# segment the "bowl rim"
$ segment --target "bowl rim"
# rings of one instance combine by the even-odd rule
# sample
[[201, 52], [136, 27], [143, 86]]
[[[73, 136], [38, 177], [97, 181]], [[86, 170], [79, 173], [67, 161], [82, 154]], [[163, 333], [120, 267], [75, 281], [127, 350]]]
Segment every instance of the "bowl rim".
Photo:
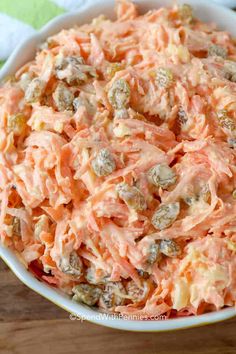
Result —
[[219, 322], [229, 319], [236, 316], [236, 309], [233, 307], [226, 308], [221, 310], [196, 316], [160, 320], [158, 321], [147, 320], [143, 321], [128, 320], [121, 318], [115, 318], [111, 316], [105, 315], [84, 305], [73, 302], [70, 298], [66, 296], [60, 291], [39, 280], [29, 272], [17, 257], [15, 253], [4, 246], [0, 245], [0, 257], [4, 261], [19, 280], [32, 290], [66, 311], [70, 313], [69, 318], [72, 320], [85, 320], [97, 324], [116, 329], [139, 332], [163, 332], [183, 329], [202, 326]]
[[[236, 309], [233, 307], [226, 308], [221, 310], [201, 315], [155, 321], [149, 320], [141, 321], [129, 320], [108, 316], [102, 317], [100, 313], [84, 305], [75, 303], [60, 292], [35, 278], [23, 265], [19, 260], [14, 252], [4, 246], [0, 243], [0, 257], [9, 267], [21, 282], [37, 293], [68, 312], [72, 315], [71, 319], [84, 319], [90, 322], [112, 328], [130, 331], [151, 332], [157, 332], [170, 331], [205, 325], [223, 321], [236, 316]], [[61, 15], [56, 17], [50, 21], [38, 32], [30, 36], [24, 41], [17, 46], [0, 71], [0, 80], [2, 80], [13, 71], [15, 71], [17, 58], [22, 53], [24, 49], [32, 43], [40, 44], [45, 38], [61, 29], [63, 24], [71, 19], [79, 19], [90, 10], [97, 6], [101, 6], [101, 1], [97, 0], [86, 0], [78, 10]], [[207, 3], [203, 0], [189, 0], [185, 1], [179, 0], [178, 3], [188, 3], [199, 6], [200, 5], [210, 9], [216, 8], [226, 14], [234, 15], [236, 20], [236, 13], [229, 9], [215, 3]], [[110, 5], [114, 3], [113, 0], [104, 0], [102, 4]], [[146, 2], [145, 0], [137, 0], [134, 2], [138, 4]], [[165, 0], [155, 0], [151, 2], [161, 3]]]

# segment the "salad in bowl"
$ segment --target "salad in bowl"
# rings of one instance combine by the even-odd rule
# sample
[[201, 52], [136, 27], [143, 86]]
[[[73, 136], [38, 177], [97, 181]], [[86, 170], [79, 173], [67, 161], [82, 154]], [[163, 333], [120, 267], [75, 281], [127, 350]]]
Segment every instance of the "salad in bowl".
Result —
[[105, 15], [96, 16], [90, 23], [64, 29], [50, 36], [38, 46], [35, 56], [2, 82], [0, 88], [0, 192], [1, 196], [0, 233], [1, 248], [9, 249], [23, 266], [48, 289], [76, 306], [128, 318], [134, 316], [149, 322], [163, 315], [167, 324], [226, 311], [233, 315], [236, 298], [236, 166], [236, 41], [229, 32], [220, 29], [211, 22], [203, 22], [195, 15], [193, 6], [185, 4], [157, 8], [141, 13], [136, 3], [124, 0], [118, 0], [115, 7], [116, 17], [113, 21]]

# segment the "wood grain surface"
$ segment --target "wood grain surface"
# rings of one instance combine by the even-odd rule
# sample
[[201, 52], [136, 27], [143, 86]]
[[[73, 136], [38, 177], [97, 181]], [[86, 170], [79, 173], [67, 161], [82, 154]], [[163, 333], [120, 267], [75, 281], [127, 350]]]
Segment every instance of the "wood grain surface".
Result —
[[36, 294], [21, 283], [0, 259], [0, 354], [7, 354], [91, 354], [95, 353], [110, 354], [168, 354], [172, 353], [179, 354], [189, 353], [194, 354], [236, 354], [236, 318], [217, 324], [204, 327], [165, 333], [140, 333], [120, 331], [102, 327], [87, 322], [71, 321], [67, 313]]

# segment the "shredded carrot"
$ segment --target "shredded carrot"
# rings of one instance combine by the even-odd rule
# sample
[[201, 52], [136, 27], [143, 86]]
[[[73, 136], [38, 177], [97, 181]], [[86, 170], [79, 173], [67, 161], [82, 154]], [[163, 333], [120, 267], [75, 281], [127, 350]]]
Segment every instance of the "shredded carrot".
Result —
[[126, 315], [179, 317], [199, 314], [235, 305], [236, 301], [236, 153], [236, 50], [235, 41], [230, 34], [193, 17], [192, 9], [186, 5], [155, 9], [139, 16], [137, 7], [130, 1], [118, 0], [116, 4], [117, 19], [113, 21], [103, 16], [94, 19], [92, 23], [62, 31], [47, 40], [37, 53], [35, 59], [19, 69], [15, 76], [0, 86], [0, 239], [3, 244], [13, 249], [31, 271], [45, 281], [70, 295], [74, 294], [74, 300], [97, 306], [104, 311], [121, 313]]

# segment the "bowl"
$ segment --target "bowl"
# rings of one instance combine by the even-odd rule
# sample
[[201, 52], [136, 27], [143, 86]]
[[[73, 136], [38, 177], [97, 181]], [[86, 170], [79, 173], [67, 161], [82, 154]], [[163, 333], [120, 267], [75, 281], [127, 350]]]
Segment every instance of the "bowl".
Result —
[[[67, 296], [61, 292], [41, 282], [32, 275], [21, 263], [13, 252], [5, 247], [0, 243], [0, 256], [23, 283], [36, 292], [70, 313], [71, 320], [84, 319], [94, 323], [113, 328], [125, 330], [139, 331], [144, 332], [153, 331], [157, 332], [174, 330], [198, 326], [222, 321], [230, 318], [236, 315], [236, 310], [232, 307], [201, 315], [171, 319], [160, 318], [159, 320], [143, 320], [145, 321], [125, 319], [117, 316], [103, 314], [82, 304], [78, 304], [74, 302]], [[0, 72], [0, 80], [7, 76], [12, 74], [24, 64], [33, 58], [38, 47], [42, 41], [64, 28], [69, 28], [76, 24], [82, 24], [88, 22], [102, 13], [111, 18], [114, 17], [114, 1], [108, 0], [86, 0], [78, 10], [56, 18], [50, 22], [40, 31], [36, 34], [30, 37], [16, 48]], [[178, 3], [187, 3], [193, 6], [195, 15], [202, 20], [208, 22], [216, 22], [219, 28], [227, 30], [236, 37], [236, 26], [235, 28], [236, 15], [233, 11], [216, 4], [202, 0], [185, 0]], [[172, 0], [136, 0], [135, 2], [139, 7], [140, 11], [145, 12], [156, 7], [172, 5]]]

